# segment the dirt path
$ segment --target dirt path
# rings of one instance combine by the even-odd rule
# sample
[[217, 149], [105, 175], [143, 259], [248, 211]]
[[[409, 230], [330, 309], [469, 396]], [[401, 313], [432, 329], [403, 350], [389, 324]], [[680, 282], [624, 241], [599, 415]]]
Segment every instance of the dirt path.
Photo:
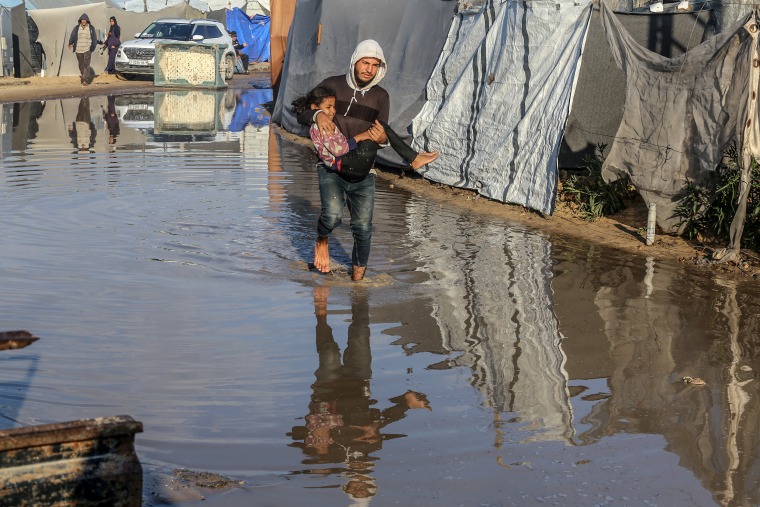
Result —
[[[152, 80], [146, 79], [125, 80], [113, 75], [102, 74], [97, 76], [89, 86], [81, 86], [79, 76], [12, 78], [0, 78], [0, 103], [21, 102], [37, 100], [72, 98], [101, 95], [116, 95], [130, 93], [141, 93], [155, 90]], [[253, 63], [250, 65], [251, 75], [235, 75], [233, 80], [229, 82], [229, 87], [246, 87], [251, 80], [270, 82], [269, 67], [268, 63]], [[161, 88], [165, 90], [171, 88]]]
[[[565, 203], [559, 201], [553, 216], [543, 216], [519, 206], [504, 204], [479, 197], [473, 192], [432, 183], [412, 172], [402, 177], [399, 171], [391, 169], [381, 169], [379, 176], [390, 181], [392, 185], [438, 201], [443, 205], [454, 205], [479, 213], [526, 225], [559, 237], [574, 238], [610, 247], [634, 254], [698, 265], [706, 270], [735, 276], [747, 280], [760, 279], [760, 256], [753, 252], [742, 251], [745, 261], [740, 265], [707, 263], [713, 248], [687, 241], [682, 238], [659, 234], [654, 245], [646, 246], [642, 231], [646, 226], [647, 209], [641, 201], [619, 214], [590, 223], [575, 215]], [[11, 102], [146, 92], [156, 90], [151, 80], [126, 81], [111, 75], [99, 75], [90, 86], [82, 86], [76, 76], [62, 77], [0, 78], [0, 102]], [[233, 88], [248, 88], [251, 81], [269, 81], [269, 66], [265, 63], [251, 64], [251, 75], [236, 75], [228, 85]], [[296, 136], [276, 127], [279, 133], [294, 142], [310, 145], [307, 139]]]

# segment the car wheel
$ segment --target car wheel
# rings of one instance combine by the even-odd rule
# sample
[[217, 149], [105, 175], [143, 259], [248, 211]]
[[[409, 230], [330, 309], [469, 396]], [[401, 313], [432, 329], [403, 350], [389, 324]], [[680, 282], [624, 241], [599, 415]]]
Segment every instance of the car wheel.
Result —
[[225, 60], [225, 80], [230, 80], [233, 78], [235, 67], [235, 61], [233, 55], [226, 55]]

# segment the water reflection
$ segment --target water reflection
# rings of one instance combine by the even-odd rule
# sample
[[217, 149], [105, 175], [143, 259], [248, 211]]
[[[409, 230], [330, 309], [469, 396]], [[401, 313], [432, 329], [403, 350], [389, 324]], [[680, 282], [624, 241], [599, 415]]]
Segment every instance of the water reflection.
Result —
[[20, 423], [17, 416], [26, 398], [29, 387], [34, 379], [37, 370], [39, 358], [36, 354], [31, 354], [26, 351], [19, 353], [14, 351], [18, 349], [24, 349], [39, 339], [26, 331], [2, 331], [0, 336], [0, 371], [4, 372], [3, 378], [0, 382], [0, 428], [5, 429], [14, 427]]
[[90, 99], [85, 97], [80, 99], [75, 120], [68, 127], [69, 136], [76, 151], [75, 153], [92, 153], [96, 138], [96, 128], [91, 118], [90, 105]]
[[[74, 147], [76, 155], [125, 150], [159, 148], [192, 148], [197, 143], [209, 150], [240, 152], [247, 132], [256, 133], [270, 122], [263, 105], [271, 100], [271, 89], [253, 89], [248, 90], [193, 90], [82, 98], [77, 102], [65, 99], [41, 102], [37, 101], [13, 104], [0, 104], [0, 156], [6, 157], [25, 152], [30, 145], [61, 146], [61, 140]], [[62, 128], [66, 135], [62, 138], [56, 130]]]
[[[758, 470], [760, 451], [756, 428], [760, 420], [759, 392], [756, 377], [758, 355], [751, 329], [757, 329], [757, 300], [744, 294], [745, 300], [740, 305], [736, 282], [719, 279], [709, 280], [666, 266], [657, 266], [652, 259], [632, 259], [614, 268], [602, 270], [586, 265], [585, 276], [578, 277], [578, 263], [560, 262], [555, 287], [561, 321], [568, 334], [567, 344], [572, 350], [575, 339], [593, 340], [599, 348], [598, 362], [589, 359], [589, 353], [575, 356], [593, 367], [585, 371], [577, 368], [575, 379], [585, 400], [592, 401], [592, 406], [580, 420], [578, 445], [591, 445], [619, 433], [659, 434], [665, 438], [669, 450], [679, 455], [680, 463], [694, 474], [722, 505], [756, 504], [760, 498]], [[687, 385], [682, 380], [684, 376], [697, 376], [706, 380], [707, 386]], [[592, 389], [593, 377], [608, 377], [603, 391]], [[573, 372], [573, 357], [578, 350], [573, 350], [568, 368]], [[568, 277], [568, 269], [576, 273]]]
[[115, 96], [107, 96], [107, 110], [101, 107], [102, 115], [107, 127], [108, 133], [108, 145], [115, 145], [120, 132], [120, 123], [115, 104], [116, 98]]
[[456, 356], [434, 366], [440, 368], [465, 366], [472, 371], [471, 384], [482, 393], [484, 405], [493, 410], [497, 432], [501, 429], [501, 414], [513, 414], [516, 422], [528, 429], [527, 440], [567, 440], [573, 435], [572, 414], [564, 368], [566, 357], [561, 347], [562, 338], [553, 309], [550, 281], [552, 244], [542, 236], [522, 230], [505, 228], [499, 224], [481, 222], [465, 215], [444, 216], [435, 212], [434, 206], [418, 205], [409, 210], [411, 234], [420, 240], [415, 250], [421, 262], [420, 270], [429, 274], [428, 286], [439, 294], [434, 312], [444, 348]]
[[291, 445], [299, 448], [308, 456], [302, 463], [306, 465], [328, 465], [305, 470], [304, 474], [339, 475], [343, 477], [342, 489], [350, 499], [359, 503], [376, 495], [379, 489], [373, 474], [373, 470], [384, 441], [406, 436], [382, 431], [389, 425], [405, 417], [406, 412], [411, 409], [431, 409], [424, 394], [408, 390], [390, 399], [391, 406], [383, 409], [377, 407], [377, 400], [373, 399], [370, 387], [372, 378], [370, 336], [370, 316], [368, 294], [362, 288], [351, 292], [351, 316], [346, 347], [342, 355], [327, 319], [329, 287], [319, 286], [313, 289], [314, 311], [316, 318], [316, 349], [318, 357], [318, 366], [305, 425], [293, 427], [289, 434], [296, 442]]

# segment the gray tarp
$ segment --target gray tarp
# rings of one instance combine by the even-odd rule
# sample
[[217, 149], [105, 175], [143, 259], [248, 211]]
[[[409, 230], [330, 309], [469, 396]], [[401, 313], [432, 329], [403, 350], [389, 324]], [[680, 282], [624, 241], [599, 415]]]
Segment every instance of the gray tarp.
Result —
[[[53, 76], [78, 76], [79, 72], [76, 57], [68, 47], [69, 36], [83, 13], [87, 14], [100, 39], [103, 40], [107, 34], [106, 30], [110, 16], [114, 16], [121, 28], [121, 40], [126, 41], [133, 38], [135, 33], [140, 32], [156, 19], [167, 17], [184, 18], [204, 18], [203, 14], [184, 4], [153, 12], [141, 13], [128, 12], [111, 7], [102, 2], [101, 3], [40, 10], [27, 11], [39, 28], [39, 40], [42, 44], [46, 53], [48, 69], [45, 74]], [[97, 48], [92, 57], [91, 65], [97, 75], [102, 72], [107, 62], [107, 53], [101, 55]]]
[[11, 8], [14, 58], [14, 75], [17, 77], [27, 77], [35, 75], [32, 65], [28, 25], [24, 4], [23, 3]]
[[[584, 47], [582, 61], [571, 109], [564, 132], [563, 141], [559, 157], [559, 168], [577, 168], [586, 166], [586, 158], [595, 155], [599, 144], [611, 145], [622, 118], [625, 99], [625, 74], [614, 62], [603, 26], [599, 5], [595, 2]], [[687, 12], [678, 11], [655, 14], [625, 13], [613, 8], [615, 15], [629, 34], [640, 44], [657, 53], [669, 58], [673, 58], [698, 45], [716, 33], [712, 28], [714, 15], [713, 4], [693, 4], [693, 11]], [[605, 1], [607, 7], [612, 7], [609, 1]]]
[[[732, 138], [736, 138], [742, 150], [746, 173], [750, 154], [757, 155], [758, 124], [757, 111], [749, 95], [758, 93], [758, 69], [752, 69], [752, 59], [757, 57], [757, 22], [754, 14], [746, 17], [734, 28], [725, 31], [676, 58], [666, 58], [644, 48], [633, 40], [610, 10], [602, 5], [602, 17], [615, 61], [626, 73], [626, 96], [624, 116], [604, 165], [604, 177], [609, 180], [628, 174], [646, 202], [657, 204], [657, 225], [669, 232], [677, 232], [679, 220], [673, 214], [687, 183], [701, 184], [721, 160], [724, 148]], [[738, 249], [737, 236], [741, 236], [741, 228], [735, 229], [745, 220], [741, 209], [732, 228], [732, 246]]]
[[503, 2], [490, 0], [480, 9], [461, 12], [453, 22], [447, 43], [442, 52], [427, 88], [427, 101], [414, 122], [415, 145], [426, 150], [440, 149], [441, 157], [422, 171], [426, 178], [449, 185], [472, 189], [494, 200], [519, 204], [544, 213], [551, 213], [554, 209], [557, 179], [557, 157], [574, 87], [591, 10], [589, 1], [567, 1]]
[[[272, 118], [290, 132], [305, 134], [307, 129], [298, 124], [290, 109], [292, 101], [306, 93], [326, 77], [346, 73], [351, 55], [358, 42], [365, 39], [374, 39], [382, 46], [388, 65], [388, 70], [380, 85], [388, 91], [391, 99], [390, 125], [400, 133], [404, 133], [421, 107], [426, 83], [439, 55], [457, 5], [455, 1], [427, 0], [380, 2], [374, 0], [299, 0], [292, 21], [277, 101]], [[383, 149], [380, 156], [388, 160], [395, 160], [391, 149]]]

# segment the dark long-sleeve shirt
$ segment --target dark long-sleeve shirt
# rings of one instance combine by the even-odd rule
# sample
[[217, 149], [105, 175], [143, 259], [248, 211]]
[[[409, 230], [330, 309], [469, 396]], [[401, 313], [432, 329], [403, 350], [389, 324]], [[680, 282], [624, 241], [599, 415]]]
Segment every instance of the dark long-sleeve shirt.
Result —
[[[337, 112], [334, 121], [343, 135], [349, 139], [367, 130], [376, 119], [388, 122], [390, 105], [390, 99], [386, 90], [379, 86], [374, 86], [364, 93], [355, 90], [347, 83], [345, 75], [338, 75], [326, 79], [318, 85], [332, 89], [336, 95], [336, 108]], [[303, 125], [311, 126], [314, 114], [314, 110], [306, 110], [298, 115], [298, 122]]]

